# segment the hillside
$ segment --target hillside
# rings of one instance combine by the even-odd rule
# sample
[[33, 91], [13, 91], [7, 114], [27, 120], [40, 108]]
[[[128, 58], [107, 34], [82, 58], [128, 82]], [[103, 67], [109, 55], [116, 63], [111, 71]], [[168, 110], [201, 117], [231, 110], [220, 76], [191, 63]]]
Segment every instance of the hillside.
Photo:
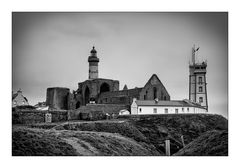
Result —
[[150, 142], [152, 144], [156, 147], [158, 151], [165, 152], [164, 142], [166, 138], [170, 139], [171, 145], [171, 154], [175, 153], [183, 147], [181, 139], [182, 135], [184, 140], [185, 146], [192, 141], [205, 132], [211, 130], [228, 130], [228, 120], [223, 117], [219, 115], [203, 114], [181, 114], [177, 115], [171, 114], [168, 115], [156, 115], [140, 116], [129, 118], [129, 122], [136, 126], [136, 127]]
[[228, 154], [228, 132], [224, 130], [213, 130], [205, 133], [194, 140], [175, 154], [173, 155], [178, 156], [202, 156], [206, 155], [215, 156], [227, 156]]
[[20, 127], [14, 127], [13, 130], [13, 139], [12, 156], [48, 156], [52, 155], [61, 156], [86, 156], [90, 155], [99, 156], [141, 156], [156, 155], [160, 155], [154, 148], [150, 147], [146, 144], [140, 144], [134, 140], [120, 135], [121, 134], [114, 133], [81, 131], [61, 130], [53, 130], [55, 129], [48, 130], [32, 128]]
[[[165, 155], [165, 150], [164, 143], [165, 139], [170, 139], [171, 145], [171, 154], [177, 153], [183, 146], [181, 139], [181, 136], [183, 136], [185, 148], [192, 142], [198, 138], [206, 132], [215, 130], [220, 131], [227, 131], [228, 122], [224, 117], [217, 115], [194, 114], [183, 115], [162, 115], [140, 116], [125, 116], [116, 120], [94, 121], [80, 121], [60, 123], [40, 124], [36, 124], [25, 126], [13, 126], [13, 155], [40, 155], [42, 154], [37, 152], [40, 148], [45, 148], [46, 144], [51, 145], [47, 148], [54, 152], [47, 151], [41, 155], [127, 155], [141, 155], [145, 156], [158, 155]], [[221, 144], [227, 145], [227, 139], [216, 139]], [[202, 155], [219, 155], [213, 152], [207, 152], [202, 151]], [[195, 141], [195, 144], [199, 145], [203, 145], [208, 142]], [[27, 149], [33, 152], [28, 154], [23, 152]], [[201, 153], [193, 153], [189, 155], [201, 155]], [[210, 143], [209, 145], [213, 147], [218, 144]], [[218, 154], [227, 155], [227, 152]]]

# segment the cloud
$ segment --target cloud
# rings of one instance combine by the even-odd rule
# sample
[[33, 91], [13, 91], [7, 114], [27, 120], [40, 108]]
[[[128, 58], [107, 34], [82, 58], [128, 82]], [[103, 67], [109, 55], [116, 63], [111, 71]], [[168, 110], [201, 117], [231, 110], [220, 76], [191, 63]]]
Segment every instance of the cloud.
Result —
[[217, 111], [222, 114], [226, 114], [227, 98], [227, 75], [228, 69], [227, 65], [228, 55], [228, 22], [227, 13], [13, 13], [13, 43], [13, 60], [13, 89], [23, 88], [25, 93], [31, 97], [27, 98], [34, 103], [40, 99], [45, 99], [46, 88], [52, 86], [65, 86], [71, 89], [77, 89], [77, 83], [86, 80], [88, 76], [88, 65], [87, 58], [91, 49], [92, 45], [95, 45], [100, 59], [99, 68], [100, 77], [120, 80], [120, 89], [126, 83], [130, 89], [136, 86], [142, 87], [147, 81], [153, 73], [157, 74], [168, 90], [172, 99], [179, 99], [188, 97], [188, 62], [191, 55], [191, 48], [194, 43], [200, 47], [199, 56], [208, 60], [207, 74], [209, 106], [213, 111]]

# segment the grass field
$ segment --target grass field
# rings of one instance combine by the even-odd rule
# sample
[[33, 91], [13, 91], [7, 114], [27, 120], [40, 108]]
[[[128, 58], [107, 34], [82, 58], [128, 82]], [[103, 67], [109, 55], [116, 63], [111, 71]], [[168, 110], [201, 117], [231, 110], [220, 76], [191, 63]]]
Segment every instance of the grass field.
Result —
[[[111, 155], [118, 156], [160, 156], [165, 155], [165, 150], [164, 143], [165, 139], [170, 139], [171, 145], [171, 155], [194, 155], [203, 156], [228, 155], [228, 140], [227, 136], [228, 122], [224, 117], [217, 115], [160, 115], [158, 116], [143, 116], [135, 118], [131, 118], [127, 117], [114, 120], [92, 121], [77, 121], [58, 123], [24, 125], [13, 125], [13, 135], [12, 133], [13, 144], [12, 153], [14, 156], [25, 155], [29, 156], [32, 155], [62, 155], [73, 156], [77, 155], [92, 156], [107, 156]], [[185, 147], [184, 149], [181, 139], [182, 135], [184, 138]], [[201, 145], [202, 150], [198, 149]]]

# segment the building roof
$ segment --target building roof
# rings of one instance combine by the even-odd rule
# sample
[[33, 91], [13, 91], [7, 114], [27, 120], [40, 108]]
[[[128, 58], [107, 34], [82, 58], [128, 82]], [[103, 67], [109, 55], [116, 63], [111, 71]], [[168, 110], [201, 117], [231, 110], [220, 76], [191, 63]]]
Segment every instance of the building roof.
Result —
[[[18, 93], [14, 93], [13, 95], [12, 93], [12, 100], [14, 100], [18, 95]], [[23, 96], [24, 99], [28, 102], [27, 98]]]
[[91, 51], [91, 53], [97, 53], [97, 50], [96, 52], [94, 45]]
[[24, 98], [28, 103], [28, 100], [25, 96]]
[[12, 95], [12, 100], [14, 100], [17, 96], [19, 94], [15, 93], [13, 94]]
[[166, 101], [158, 100], [160, 101], [150, 100], [136, 100], [136, 104], [139, 106], [168, 106], [183, 107], [192, 107], [205, 108], [200, 105], [186, 100], [176, 100]]

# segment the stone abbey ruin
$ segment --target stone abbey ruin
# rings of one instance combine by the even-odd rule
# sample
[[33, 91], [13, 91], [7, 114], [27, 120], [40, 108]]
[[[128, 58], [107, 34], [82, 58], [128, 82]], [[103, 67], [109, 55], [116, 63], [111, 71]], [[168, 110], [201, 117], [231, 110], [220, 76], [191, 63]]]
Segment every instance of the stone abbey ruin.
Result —
[[134, 98], [141, 100], [153, 100], [157, 98], [159, 100], [170, 100], [170, 96], [167, 90], [155, 73], [151, 77], [143, 87], [139, 88], [127, 89], [126, 84], [122, 91], [119, 88], [119, 80], [99, 78], [98, 75], [98, 67], [99, 59], [97, 56], [97, 52], [94, 46], [88, 58], [89, 66], [89, 78], [83, 82], [78, 83], [78, 87], [76, 91], [70, 92], [70, 88], [55, 87], [47, 89], [46, 103], [49, 107], [49, 109], [62, 110], [74, 110], [92, 103], [94, 102], [97, 105], [102, 105], [114, 107], [120, 106], [123, 107], [123, 106], [130, 110], [130, 106]]

